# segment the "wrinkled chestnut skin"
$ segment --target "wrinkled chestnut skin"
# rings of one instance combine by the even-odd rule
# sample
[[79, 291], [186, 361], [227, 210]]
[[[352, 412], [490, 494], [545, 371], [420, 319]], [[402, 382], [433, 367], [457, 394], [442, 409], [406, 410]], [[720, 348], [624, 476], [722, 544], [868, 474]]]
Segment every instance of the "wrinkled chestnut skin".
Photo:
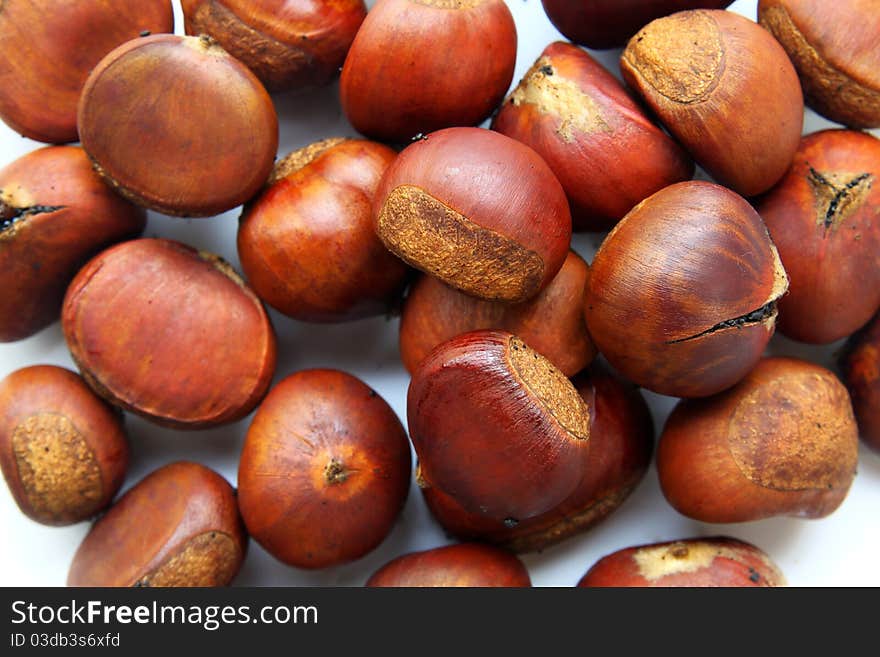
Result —
[[463, 543], [407, 554], [392, 560], [373, 574], [366, 583], [366, 587], [531, 587], [531, 579], [523, 563], [515, 556], [498, 548], [474, 543]]
[[0, 467], [14, 499], [23, 513], [37, 522], [58, 526], [73, 524], [91, 517], [108, 505], [123, 482], [129, 459], [129, 449], [121, 415], [96, 396], [78, 375], [62, 367], [39, 365], [16, 370], [0, 381]]
[[4, 0], [0, 5], [0, 119], [25, 137], [48, 143], [77, 142], [77, 104], [87, 76], [103, 57], [113, 49], [147, 31], [154, 33], [174, 32], [173, 6], [169, 0], [139, 0], [135, 2], [108, 2], [104, 0]]
[[418, 135], [453, 126], [474, 126], [486, 119], [502, 100], [513, 78], [517, 46], [516, 26], [504, 0], [377, 0], [354, 39], [342, 69], [340, 81], [340, 99], [344, 112], [356, 130], [371, 138], [388, 142], [406, 142]]
[[[804, 136], [789, 173], [756, 206], [770, 232], [791, 282], [789, 292], [779, 302], [779, 330], [788, 337], [815, 344], [826, 344], [848, 336], [864, 325], [880, 307], [880, 156], [880, 140], [866, 133], [842, 130], [827, 130]], [[858, 280], [858, 291], [854, 293], [853, 282]]]
[[791, 163], [800, 140], [804, 117], [803, 96], [796, 72], [784, 50], [767, 31], [743, 16], [722, 10], [688, 10], [655, 20], [639, 31], [629, 42], [620, 59], [621, 72], [626, 83], [638, 93], [669, 131], [716, 181], [745, 196], [752, 196], [768, 190], [784, 175]]
[[621, 84], [586, 52], [571, 44], [556, 42], [547, 47], [495, 116], [491, 128], [533, 148], [544, 158], [563, 186], [569, 200], [575, 230], [608, 230], [637, 203], [668, 185], [690, 179], [694, 171], [693, 163], [683, 149], [657, 127], [627, 93]]
[[621, 47], [642, 27], [654, 19], [685, 9], [705, 8], [724, 9], [734, 0], [542, 0], [544, 10], [553, 25], [569, 40], [593, 49], [608, 49]]
[[762, 550], [748, 543], [727, 537], [705, 537], [658, 543], [623, 549], [603, 557], [579, 580], [578, 587], [776, 587], [787, 585], [779, 569]]
[[403, 150], [385, 172], [375, 197], [373, 214], [377, 233], [387, 248], [411, 265], [473, 296], [519, 304], [533, 297], [553, 279], [568, 255], [571, 237], [571, 217], [564, 190], [549, 167], [533, 149], [491, 130], [464, 127], [444, 129], [420, 139]]
[[244, 208], [238, 234], [238, 251], [245, 276], [261, 298], [284, 314], [300, 320], [319, 322], [339, 322], [387, 313], [397, 304], [406, 282], [408, 268], [384, 247], [373, 229], [372, 201], [383, 173], [396, 156], [396, 152], [383, 145], [363, 140], [330, 139], [315, 143], [291, 154], [278, 163], [267, 187]]
[[546, 357], [567, 376], [572, 376], [585, 367], [597, 353], [587, 332], [583, 314], [583, 302], [589, 266], [575, 251], [570, 251], [561, 269], [547, 287], [529, 302], [514, 305], [477, 299], [452, 288], [431, 276], [423, 275], [410, 287], [401, 315], [399, 333], [401, 359], [409, 373], [414, 372], [421, 360], [437, 345], [462, 333], [491, 328], [502, 329], [519, 336], [534, 349]]
[[270, 92], [327, 85], [336, 77], [353, 39], [367, 12], [363, 0], [181, 0], [187, 34], [194, 36], [206, 34], [217, 40], [224, 49], [251, 69]]
[[479, 540], [497, 544], [516, 553], [540, 551], [591, 528], [618, 508], [641, 481], [650, 463], [654, 440], [653, 422], [648, 407], [638, 389], [615, 376], [597, 363], [573, 380], [575, 387], [587, 403], [591, 413], [591, 447], [583, 462], [584, 478], [573, 494], [551, 511], [519, 523], [513, 527], [466, 511], [450, 497], [435, 488], [423, 488], [422, 493], [431, 512], [446, 531], [463, 540]]
[[518, 338], [503, 331], [482, 330], [460, 335], [438, 346], [420, 364], [412, 376], [407, 399], [408, 428], [419, 462], [420, 480], [455, 499], [465, 510], [499, 521], [516, 522], [547, 512], [572, 494], [583, 478], [583, 461], [589, 448], [590, 408], [560, 371]]
[[85, 83], [78, 109], [78, 125], [82, 145], [93, 161], [96, 169], [115, 189], [135, 203], [169, 215], [188, 216], [210, 216], [230, 210], [255, 196], [271, 173], [278, 145], [278, 119], [270, 96], [252, 72], [208, 37], [156, 35], [130, 41], [112, 51], [96, 66]]
[[861, 439], [871, 449], [880, 452], [880, 313], [863, 330], [852, 336], [847, 343], [841, 358], [841, 367], [843, 379], [850, 393]]
[[692, 181], [670, 186], [640, 203], [609, 234], [594, 257], [587, 288], [585, 312], [588, 328], [597, 348], [620, 373], [637, 384], [657, 393], [682, 397], [699, 397], [713, 394], [735, 384], [756, 364], [775, 329], [775, 301], [787, 290], [787, 278], [762, 220], [746, 201], [733, 192], [710, 182]]
[[671, 505], [682, 514], [702, 522], [721, 523], [744, 522], [776, 516], [819, 518], [829, 515], [844, 501], [854, 477], [857, 461], [858, 433], [849, 396], [843, 384], [828, 370], [812, 363], [788, 358], [766, 358], [736, 386], [709, 399], [680, 401], [668, 418], [658, 446], [657, 466], [662, 492]]
[[92, 528], [77, 550], [69, 571], [67, 585], [75, 587], [208, 587], [228, 585], [238, 572], [246, 554], [247, 538], [236, 504], [235, 491], [223, 477], [205, 466], [190, 462], [175, 462], [159, 468], [126, 492]]
[[140, 239], [112, 247], [92, 259], [73, 280], [66, 295], [62, 313], [62, 326], [72, 357], [90, 386], [108, 401], [160, 424], [181, 429], [213, 426], [238, 420], [250, 413], [265, 394], [273, 376], [276, 357], [275, 334], [261, 302], [228, 265], [218, 257], [170, 240]]
[[293, 373], [275, 386], [259, 408], [247, 433], [239, 467], [239, 505], [246, 525], [253, 538], [278, 559], [295, 567], [317, 569], [354, 561], [376, 548], [391, 530], [404, 506], [410, 484], [411, 458], [406, 432], [391, 407], [372, 389], [354, 376], [336, 370], [316, 369]]
[[831, 120], [853, 128], [880, 128], [880, 50], [877, 46], [880, 33], [880, 11], [875, 0], [841, 0], [831, 3], [820, 0], [761, 0], [758, 4], [758, 18], [761, 25], [773, 34], [787, 52], [799, 74], [807, 104], [820, 114]]
[[0, 278], [5, 282], [0, 297], [0, 342], [17, 341], [34, 334], [58, 319], [66, 287], [82, 265], [102, 249], [114, 243], [140, 236], [146, 224], [146, 213], [115, 194], [94, 172], [84, 151], [78, 147], [58, 146], [39, 149], [16, 160], [0, 171]]

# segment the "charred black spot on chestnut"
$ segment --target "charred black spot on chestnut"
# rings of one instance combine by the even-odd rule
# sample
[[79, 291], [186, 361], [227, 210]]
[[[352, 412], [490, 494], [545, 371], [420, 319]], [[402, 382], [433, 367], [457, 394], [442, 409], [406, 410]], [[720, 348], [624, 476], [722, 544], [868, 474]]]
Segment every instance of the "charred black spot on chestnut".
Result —
[[149, 30], [144, 30], [139, 33], [140, 38], [141, 37], [146, 37], [151, 35], [151, 31]]
[[546, 76], [550, 76], [554, 75], [554, 71], [551, 65], [547, 64], [545, 64], [539, 68], [539, 71]]
[[850, 193], [867, 181], [864, 191], [871, 190], [874, 177], [870, 172], [862, 173], [852, 178], [842, 185], [836, 184], [825, 175], [817, 170], [813, 166], [809, 166], [807, 179], [817, 197], [817, 202], [825, 199], [828, 195], [828, 191], [820, 188], [825, 187], [830, 188], [833, 195], [828, 201], [828, 205], [824, 215], [824, 226], [826, 230], [832, 227], [838, 219], [843, 204], [850, 199]]
[[[25, 207], [16, 207], [0, 202], [0, 233], [10, 227], [17, 221], [30, 216], [41, 214], [46, 214], [62, 210], [66, 206], [59, 206], [37, 205]], [[0, 190], [1, 195], [3, 190]]]
[[766, 304], [760, 308], [744, 315], [731, 319], [722, 321], [706, 330], [689, 337], [667, 341], [667, 344], [674, 344], [696, 339], [718, 331], [730, 328], [736, 328], [740, 329], [747, 325], [761, 323], [771, 318], [775, 315], [777, 306], [776, 299]]
[[515, 528], [519, 523], [518, 519], [512, 518], [506, 518], [503, 522], [504, 526], [509, 529]]

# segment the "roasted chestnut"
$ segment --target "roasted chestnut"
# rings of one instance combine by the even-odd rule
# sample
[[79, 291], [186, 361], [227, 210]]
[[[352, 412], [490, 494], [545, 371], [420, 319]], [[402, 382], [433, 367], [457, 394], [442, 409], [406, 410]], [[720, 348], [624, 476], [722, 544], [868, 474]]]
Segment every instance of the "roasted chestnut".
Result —
[[841, 357], [841, 368], [844, 381], [850, 393], [861, 439], [867, 446], [876, 451], [880, 451], [880, 313], [865, 328], [850, 338]]

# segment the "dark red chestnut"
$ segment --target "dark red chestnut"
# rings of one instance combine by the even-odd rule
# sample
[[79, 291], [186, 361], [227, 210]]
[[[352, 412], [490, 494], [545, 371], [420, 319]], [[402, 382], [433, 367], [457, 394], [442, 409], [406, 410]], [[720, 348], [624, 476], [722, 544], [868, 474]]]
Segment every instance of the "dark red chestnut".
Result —
[[867, 326], [848, 341], [841, 359], [841, 368], [844, 381], [850, 393], [861, 439], [867, 446], [876, 451], [880, 451], [880, 313]]
[[[880, 140], [866, 133], [842, 130], [828, 130], [804, 136], [789, 173], [756, 205], [770, 232], [790, 279], [789, 293], [779, 300], [779, 330], [789, 337], [806, 342], [824, 344], [849, 336], [868, 321], [880, 306], [880, 185]], [[858, 293], [853, 292], [853, 281], [859, 281]]]
[[259, 408], [247, 433], [239, 467], [239, 506], [251, 536], [280, 561], [302, 568], [322, 568], [352, 561], [375, 549], [391, 530], [404, 505], [410, 484], [411, 454], [405, 431], [391, 407], [374, 391], [354, 376], [335, 370], [306, 370], [289, 376], [274, 387]]
[[762, 360], [737, 386], [708, 399], [681, 401], [669, 416], [658, 446], [657, 467], [662, 491], [672, 506], [684, 515], [703, 522], [721, 523], [744, 522], [782, 515], [821, 519], [836, 510], [846, 497], [855, 475], [858, 449], [858, 432], [848, 391], [832, 372], [810, 362], [787, 358], [770, 358]]
[[375, 198], [374, 213], [377, 233], [388, 248], [411, 265], [473, 296], [516, 304], [532, 298], [553, 279], [567, 257], [571, 235], [571, 219], [565, 193], [552, 171], [534, 150], [497, 132], [475, 128], [451, 128], [430, 134], [407, 147], [387, 169]]

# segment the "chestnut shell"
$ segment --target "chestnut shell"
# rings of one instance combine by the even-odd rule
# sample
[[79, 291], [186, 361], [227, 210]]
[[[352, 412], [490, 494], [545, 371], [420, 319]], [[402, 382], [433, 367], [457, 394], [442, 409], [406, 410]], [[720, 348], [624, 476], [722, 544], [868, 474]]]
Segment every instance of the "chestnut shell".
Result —
[[842, 354], [840, 363], [843, 379], [850, 393], [861, 439], [871, 449], [880, 452], [880, 314], [877, 314], [864, 328], [849, 339]]

